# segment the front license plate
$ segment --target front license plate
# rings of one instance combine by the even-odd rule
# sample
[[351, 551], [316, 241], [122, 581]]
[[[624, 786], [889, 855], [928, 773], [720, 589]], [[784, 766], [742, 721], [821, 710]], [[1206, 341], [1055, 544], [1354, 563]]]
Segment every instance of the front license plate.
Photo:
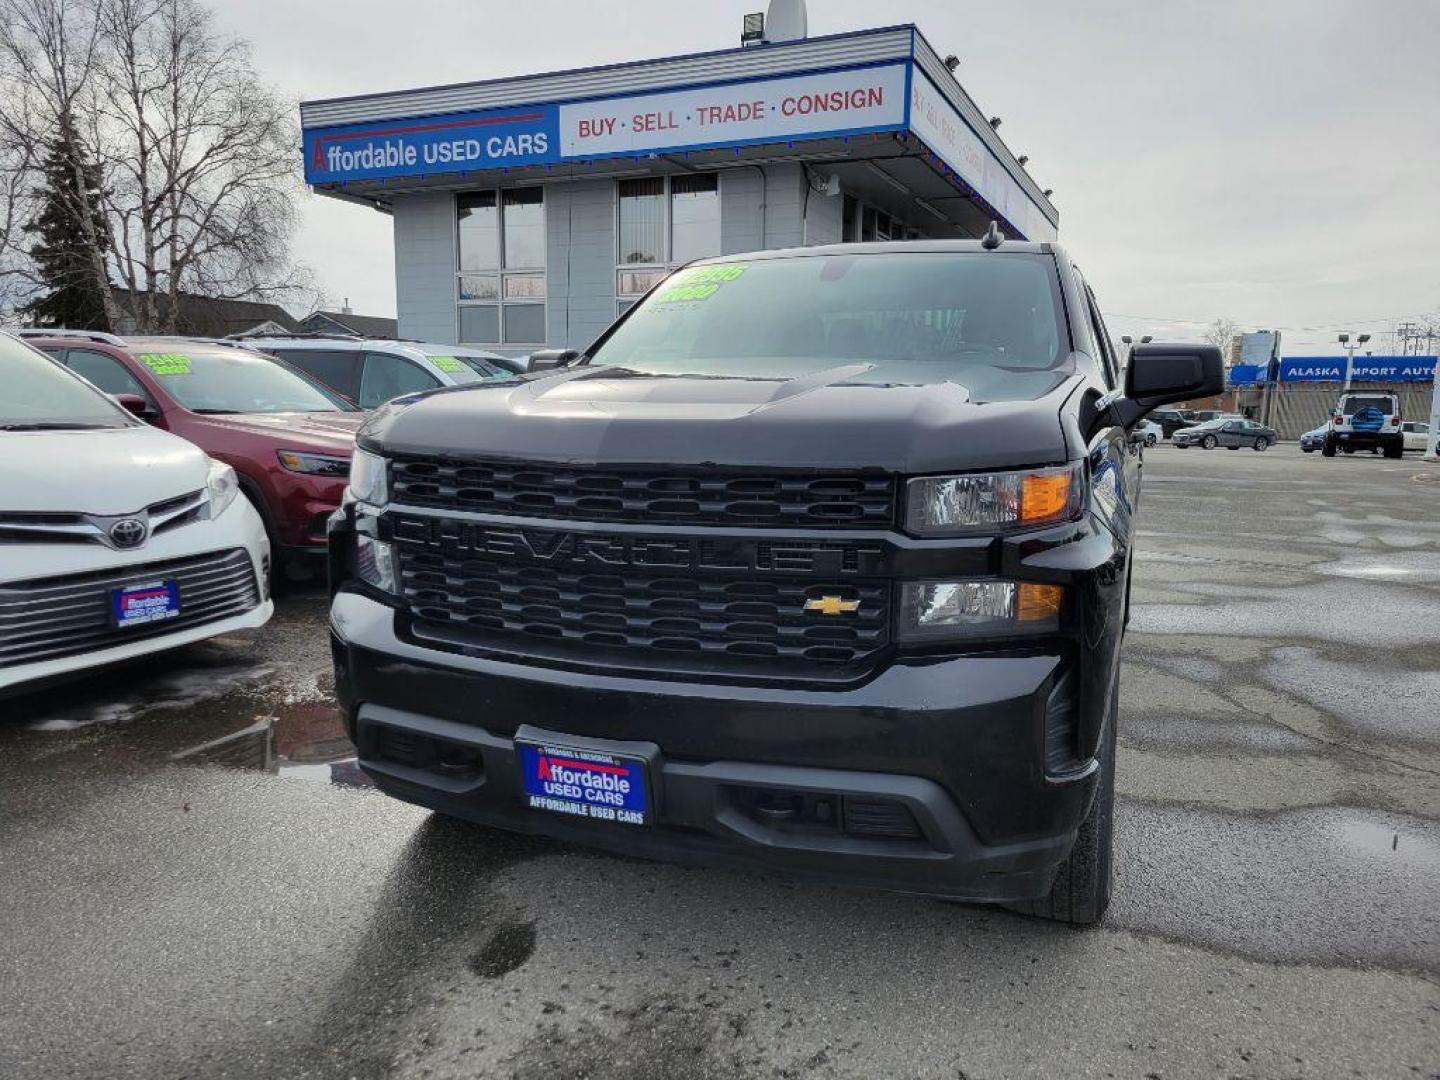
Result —
[[646, 825], [651, 820], [646, 761], [642, 759], [590, 749], [571, 748], [562, 745], [517, 743], [524, 788], [530, 808], [600, 821], [630, 825]]
[[160, 622], [178, 617], [181, 613], [178, 583], [172, 579], [114, 589], [111, 594], [111, 613], [114, 626], [119, 629], [123, 629]]

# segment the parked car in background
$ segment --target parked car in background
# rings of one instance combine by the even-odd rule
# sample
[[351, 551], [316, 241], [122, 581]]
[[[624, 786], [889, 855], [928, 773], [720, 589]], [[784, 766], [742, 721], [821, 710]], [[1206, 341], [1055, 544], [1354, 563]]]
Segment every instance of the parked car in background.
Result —
[[1162, 438], [1169, 438], [1178, 430], [1185, 427], [1192, 426], [1197, 422], [1190, 410], [1174, 409], [1157, 409], [1150, 415], [1149, 420], [1161, 427], [1163, 433]]
[[1135, 429], [1135, 433], [1146, 446], [1153, 447], [1165, 437], [1162, 426], [1150, 420], [1144, 420], [1139, 423]]
[[1274, 430], [1253, 420], [1220, 418], [1208, 421], [1199, 425], [1176, 432], [1171, 442], [1177, 447], [1199, 446], [1205, 449], [1220, 447], [1231, 449], [1249, 447], [1257, 451], [1265, 451], [1278, 440], [1278, 435]]
[[1426, 450], [1429, 444], [1430, 428], [1429, 424], [1424, 422], [1402, 422], [1401, 426], [1404, 450], [1409, 451], [1413, 450], [1422, 451]]
[[525, 370], [525, 361], [465, 347], [380, 339], [364, 339], [331, 334], [243, 338], [243, 343], [285, 360], [365, 409], [372, 409], [397, 396], [446, 386], [465, 385], [489, 379], [509, 377]]
[[1311, 430], [1302, 435], [1299, 441], [1302, 452], [1311, 453], [1322, 448], [1328, 429], [1328, 425]]
[[261, 515], [273, 546], [277, 568], [298, 572], [322, 568], [326, 549], [326, 521], [341, 501], [357, 429], [364, 418], [357, 406], [282, 361], [236, 343], [170, 338], [126, 338], [86, 332], [26, 331], [26, 339], [125, 404], [141, 419], [192, 441], [215, 458], [234, 467], [242, 490]]
[[1343, 394], [1335, 406], [1322, 452], [1326, 456], [1334, 456], [1338, 450], [1350, 453], [1363, 449], [1381, 451], [1390, 459], [1403, 456], [1404, 444], [1398, 395], [1372, 390]]
[[1245, 419], [1241, 414], [1216, 410], [1201, 410], [1193, 413], [1192, 424], [1198, 424], [1218, 420]]
[[12, 335], [0, 336], [0, 545], [0, 696], [32, 689], [77, 672], [266, 623], [272, 612], [268, 591], [270, 550], [261, 519], [240, 493], [235, 471], [182, 439], [142, 423], [84, 379]]

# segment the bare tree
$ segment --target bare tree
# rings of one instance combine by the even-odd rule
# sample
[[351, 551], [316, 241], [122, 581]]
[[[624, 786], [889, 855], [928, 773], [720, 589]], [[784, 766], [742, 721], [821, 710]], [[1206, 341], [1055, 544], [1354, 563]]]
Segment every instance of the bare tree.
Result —
[[1234, 340], [1240, 333], [1240, 325], [1232, 319], [1222, 317], [1217, 319], [1206, 328], [1204, 335], [1204, 340], [1220, 349], [1223, 358], [1228, 366], [1234, 355]]
[[[144, 330], [176, 331], [181, 295], [300, 301], [312, 292], [309, 272], [291, 262], [290, 247], [301, 187], [294, 110], [257, 77], [247, 45], [216, 30], [209, 10], [196, 0], [0, 0], [0, 197], [0, 224], [23, 217], [27, 187], [15, 177], [32, 174], [58, 131], [71, 130], [102, 170], [107, 237], [93, 236], [93, 271], [103, 282], [107, 305], [115, 306], [111, 282], [128, 289], [131, 323]], [[0, 233], [0, 270], [10, 261], [25, 273], [13, 227]], [[120, 312], [106, 310], [113, 326]]]
[[[92, 99], [99, 28], [96, 0], [0, 0], [0, 102], [0, 183], [0, 268], [12, 294], [37, 284], [21, 250], [21, 233], [38, 197], [35, 187], [45, 148], [59, 140], [75, 146], [74, 136]], [[75, 227], [84, 234], [90, 257], [85, 261], [97, 292], [102, 296], [107, 319], [113, 324], [115, 313], [107, 261], [108, 238], [98, 232], [96, 220], [82, 201], [73, 206]], [[74, 190], [86, 191], [86, 161], [72, 154]]]
[[285, 299], [307, 287], [307, 274], [290, 263], [289, 240], [297, 221], [296, 198], [300, 191], [295, 150], [299, 140], [290, 107], [263, 84], [252, 67], [247, 44], [215, 32], [209, 11], [192, 0], [102, 0], [96, 134], [102, 158], [109, 163], [110, 211], [118, 247], [118, 273], [142, 308], [134, 313], [139, 324], [174, 331], [180, 293], [232, 298]]

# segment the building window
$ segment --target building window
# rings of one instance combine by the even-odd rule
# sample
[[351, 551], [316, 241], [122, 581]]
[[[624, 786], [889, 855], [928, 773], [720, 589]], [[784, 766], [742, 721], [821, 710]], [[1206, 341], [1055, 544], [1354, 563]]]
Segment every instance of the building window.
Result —
[[490, 345], [539, 345], [545, 343], [546, 253], [543, 188], [533, 187], [462, 194], [457, 199], [458, 264], [457, 285], [459, 342], [467, 344]]
[[719, 177], [715, 172], [617, 181], [617, 311], [622, 313], [675, 266], [720, 253]]

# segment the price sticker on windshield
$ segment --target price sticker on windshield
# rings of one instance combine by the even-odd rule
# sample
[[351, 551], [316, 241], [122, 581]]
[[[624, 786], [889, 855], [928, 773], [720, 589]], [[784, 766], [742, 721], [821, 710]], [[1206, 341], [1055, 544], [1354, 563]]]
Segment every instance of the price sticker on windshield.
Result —
[[661, 304], [705, 301], [714, 295], [723, 285], [739, 279], [745, 272], [749, 264], [734, 264], [710, 267], [698, 267], [684, 270], [668, 281], [653, 302]]
[[183, 375], [189, 375], [193, 373], [191, 357], [182, 354], [140, 354], [139, 359], [154, 375], [163, 377]]
[[445, 374], [463, 374], [466, 370], [465, 366], [456, 358], [452, 356], [433, 356], [429, 358], [436, 368]]

